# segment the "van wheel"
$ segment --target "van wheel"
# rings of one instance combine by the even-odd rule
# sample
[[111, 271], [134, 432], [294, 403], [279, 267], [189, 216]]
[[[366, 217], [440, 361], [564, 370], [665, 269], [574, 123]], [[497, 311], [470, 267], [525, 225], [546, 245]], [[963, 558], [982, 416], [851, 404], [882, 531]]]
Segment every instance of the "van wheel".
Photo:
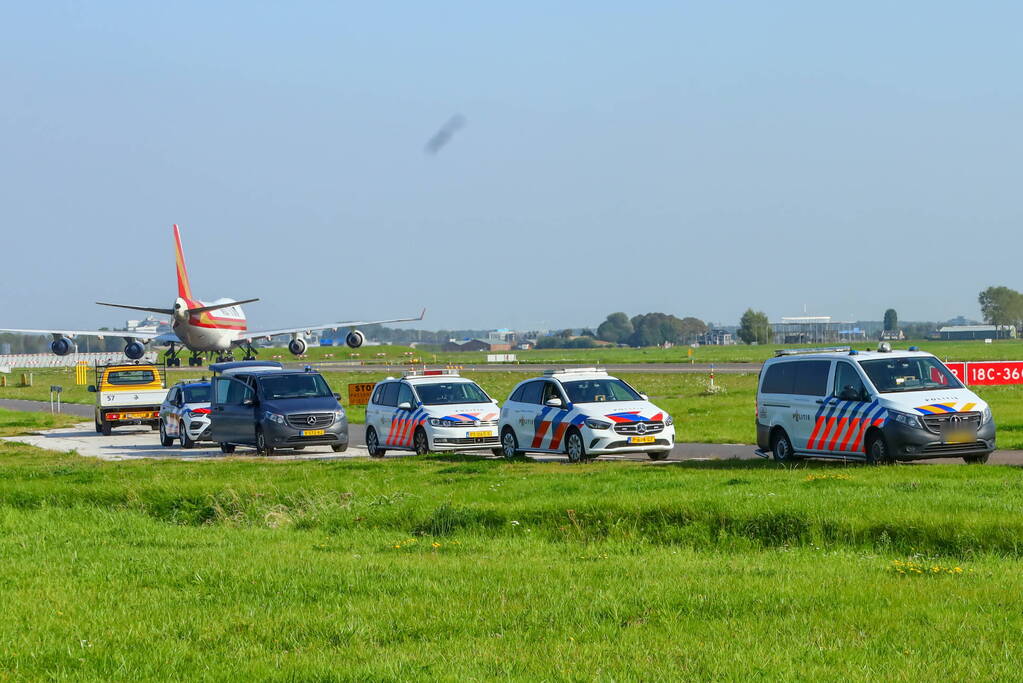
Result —
[[102, 429], [98, 418], [94, 418], [95, 429], [96, 433], [101, 433]]
[[523, 452], [519, 449], [516, 435], [510, 427], [506, 427], [502, 435], [501, 440], [502, 446], [500, 450], [500, 454], [509, 459], [522, 455]]
[[796, 460], [791, 442], [788, 436], [785, 432], [780, 430], [775, 435], [772, 442], [772, 449], [773, 457], [776, 462], [789, 464]]
[[963, 460], [968, 464], [987, 464], [990, 455], [988, 452], [987, 454], [972, 456], [964, 456]]
[[101, 433], [105, 436], [110, 436], [111, 434], [112, 427], [110, 423], [104, 420], [100, 424], [100, 429]]
[[386, 451], [380, 447], [378, 435], [373, 427], [368, 427], [366, 434], [366, 444], [368, 452], [371, 457], [380, 458], [384, 457]]
[[413, 441], [414, 450], [417, 455], [427, 455], [430, 451], [428, 439], [426, 432], [422, 428], [418, 428], [415, 433]]
[[882, 465], [894, 463], [894, 457], [891, 455], [889, 447], [884, 437], [880, 432], [875, 432], [868, 441], [865, 454], [866, 456], [866, 463], [872, 465]]
[[256, 450], [259, 455], [268, 456], [273, 456], [275, 451], [274, 447], [270, 446], [266, 440], [263, 430], [261, 428], [256, 430]]
[[171, 447], [173, 444], [173, 438], [167, 436], [164, 424], [162, 420], [159, 427], [160, 435], [160, 442], [163, 447]]
[[581, 435], [574, 427], [567, 435], [565, 443], [565, 450], [570, 462], [576, 463], [580, 462], [586, 458], [585, 448]]
[[225, 454], [231, 454], [235, 452], [236, 446], [233, 444], [221, 442], [219, 445], [221, 452]]

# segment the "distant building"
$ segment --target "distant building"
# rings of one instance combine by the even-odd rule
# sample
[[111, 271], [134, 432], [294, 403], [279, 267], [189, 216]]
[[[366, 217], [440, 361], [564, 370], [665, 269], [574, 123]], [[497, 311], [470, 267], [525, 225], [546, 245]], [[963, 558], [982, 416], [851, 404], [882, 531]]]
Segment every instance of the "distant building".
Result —
[[1017, 331], [1015, 326], [976, 325], [951, 325], [939, 328], [938, 333], [939, 339], [944, 340], [1002, 339], [1016, 338]]
[[472, 351], [501, 352], [511, 351], [512, 347], [511, 343], [501, 342], [494, 342], [478, 339], [467, 339], [465, 340], [450, 340], [443, 345], [442, 350], [446, 352]]
[[715, 328], [700, 336], [697, 341], [700, 345], [733, 345], [737, 343], [732, 332], [719, 328]]

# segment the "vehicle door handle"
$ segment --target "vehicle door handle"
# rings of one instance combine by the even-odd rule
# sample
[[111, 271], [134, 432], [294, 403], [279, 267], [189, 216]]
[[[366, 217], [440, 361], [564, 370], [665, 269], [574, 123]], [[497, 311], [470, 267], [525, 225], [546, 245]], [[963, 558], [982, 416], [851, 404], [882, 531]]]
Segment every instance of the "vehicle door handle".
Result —
[[818, 404], [823, 404], [824, 402], [824, 400], [822, 399], [816, 399], [815, 403], [816, 402]]

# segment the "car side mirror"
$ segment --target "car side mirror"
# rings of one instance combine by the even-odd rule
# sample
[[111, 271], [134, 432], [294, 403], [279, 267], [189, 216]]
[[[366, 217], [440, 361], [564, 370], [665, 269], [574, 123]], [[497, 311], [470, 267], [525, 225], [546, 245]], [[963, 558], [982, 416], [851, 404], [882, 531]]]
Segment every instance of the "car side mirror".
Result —
[[89, 385], [86, 390], [90, 393], [96, 393], [97, 389], [95, 385]]
[[256, 405], [257, 401], [253, 398], [247, 398], [242, 401], [242, 405], [248, 407]]
[[848, 385], [842, 389], [839, 395], [839, 399], [847, 401], [862, 401], [862, 395], [860, 390], [851, 385]]
[[341, 400], [341, 396], [340, 393], [335, 392], [333, 395], [334, 395], [335, 399], [339, 401]]
[[564, 402], [559, 398], [556, 397], [548, 399], [544, 404], [549, 407], [562, 407]]
[[411, 403], [407, 402], [402, 402], [396, 407], [401, 410], [410, 411], [413, 409]]
[[644, 393], [640, 393], [640, 396], [642, 400], [647, 401], [649, 400], [648, 395]]

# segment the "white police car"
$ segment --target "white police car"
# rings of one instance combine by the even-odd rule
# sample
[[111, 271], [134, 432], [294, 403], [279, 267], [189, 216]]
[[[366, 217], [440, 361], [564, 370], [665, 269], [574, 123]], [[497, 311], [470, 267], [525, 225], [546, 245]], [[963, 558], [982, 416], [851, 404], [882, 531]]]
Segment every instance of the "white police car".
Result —
[[548, 370], [542, 377], [527, 380], [517, 385], [501, 409], [500, 426], [502, 450], [507, 458], [527, 451], [565, 453], [573, 463], [599, 455], [633, 451], [644, 452], [653, 460], [662, 460], [669, 455], [674, 444], [675, 432], [672, 418], [625, 382], [594, 368]]
[[179, 438], [182, 448], [192, 448], [197, 442], [210, 440], [210, 381], [181, 381], [169, 390], [159, 412], [159, 429], [161, 446], [172, 447], [175, 438]]
[[387, 450], [410, 450], [423, 454], [433, 451], [458, 450], [489, 448], [499, 453], [497, 422], [499, 411], [496, 401], [474, 382], [450, 370], [428, 370], [406, 373], [401, 379], [389, 378], [377, 383], [366, 408], [366, 445], [371, 457], [382, 457]]
[[783, 462], [806, 456], [861, 459], [871, 463], [959, 456], [970, 463], [984, 463], [996, 446], [994, 421], [989, 406], [965, 386], [934, 356], [911, 347], [909, 351], [892, 351], [890, 345], [883, 341], [876, 352], [859, 351], [848, 348], [783, 350], [765, 363], [758, 385], [756, 426], [759, 453]]

